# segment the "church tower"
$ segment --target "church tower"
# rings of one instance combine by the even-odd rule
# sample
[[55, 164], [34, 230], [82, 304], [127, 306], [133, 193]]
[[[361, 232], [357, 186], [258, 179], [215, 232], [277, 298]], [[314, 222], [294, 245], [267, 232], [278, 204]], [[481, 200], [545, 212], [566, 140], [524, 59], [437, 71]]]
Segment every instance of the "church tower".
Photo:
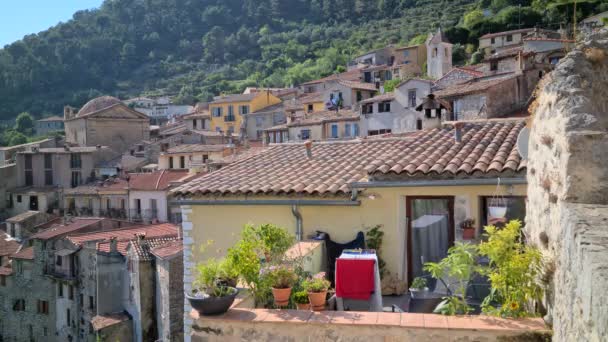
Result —
[[452, 69], [452, 44], [447, 39], [439, 27], [435, 34], [430, 33], [426, 41], [427, 57], [427, 75], [433, 79], [439, 79], [449, 71]]

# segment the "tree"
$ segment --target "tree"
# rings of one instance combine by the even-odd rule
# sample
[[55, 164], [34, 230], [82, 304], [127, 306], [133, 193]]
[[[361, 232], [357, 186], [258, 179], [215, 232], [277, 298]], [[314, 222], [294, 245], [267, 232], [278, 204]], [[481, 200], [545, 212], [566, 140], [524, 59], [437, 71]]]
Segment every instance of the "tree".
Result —
[[485, 20], [485, 18], [484, 14], [482, 10], [477, 9], [465, 14], [465, 15], [463, 19], [463, 23], [465, 27], [470, 29], [471, 28], [481, 22]]
[[32, 135], [33, 133], [34, 121], [31, 115], [27, 112], [22, 112], [17, 116], [15, 125], [14, 129], [18, 132], [22, 134], [28, 135]]
[[204, 56], [205, 59], [210, 62], [216, 62], [218, 63], [223, 61], [224, 54], [224, 50], [225, 32], [221, 27], [215, 25], [203, 38], [203, 44], [205, 53]]
[[428, 35], [424, 34], [420, 34], [409, 40], [408, 45], [416, 45], [425, 44], [428, 37]]

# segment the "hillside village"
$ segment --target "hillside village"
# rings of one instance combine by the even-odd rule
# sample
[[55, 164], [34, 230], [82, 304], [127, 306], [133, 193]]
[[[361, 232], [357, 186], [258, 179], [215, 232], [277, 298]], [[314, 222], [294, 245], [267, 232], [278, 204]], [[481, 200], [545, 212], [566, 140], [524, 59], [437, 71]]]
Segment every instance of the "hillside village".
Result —
[[[195, 266], [234, 245], [244, 225], [270, 223], [287, 229], [296, 239], [295, 247], [322, 261], [306, 264], [310, 271], [323, 271], [325, 249], [329, 244], [355, 242], [357, 233], [379, 225], [384, 231], [382, 295], [393, 295], [393, 306], [408, 311], [403, 301], [414, 279], [425, 275], [424, 260], [438, 262], [455, 242], [480, 242], [486, 225], [503, 226], [514, 219], [525, 223], [533, 213], [542, 215], [532, 191], [549, 191], [550, 203], [562, 203], [555, 183], [536, 182], [534, 172], [551, 172], [532, 158], [532, 143], [550, 148], [561, 139], [533, 131], [534, 109], [547, 105], [539, 95], [554, 72], [580, 43], [555, 30], [532, 27], [482, 35], [478, 40], [485, 57], [476, 64], [453, 66], [452, 44], [440, 28], [429, 32], [425, 43], [409, 46], [390, 45], [356, 56], [343, 67], [345, 71], [285, 88], [248, 87], [242, 94], [219, 94], [210, 101], [192, 106], [173, 103], [169, 97], [119, 99], [108, 95], [92, 98], [80, 109], [65, 103], [64, 113], [35, 121], [38, 135], [61, 131], [62, 135], [16, 146], [0, 147], [0, 198], [0, 222], [0, 341], [164, 341], [217, 340], [244, 335], [220, 335], [213, 331], [240, 331], [232, 320], [248, 320], [235, 314], [204, 323], [184, 296], [195, 288]], [[608, 332], [606, 309], [583, 306], [594, 313], [595, 330], [581, 327], [578, 335], [555, 331], [556, 340], [603, 340]], [[502, 334], [545, 334], [549, 330], [541, 318], [523, 318], [522, 323]], [[602, 35], [591, 48], [606, 47], [606, 33], [592, 16], [579, 27], [588, 35]], [[473, 317], [461, 333], [490, 340], [498, 338], [491, 328], [481, 329]], [[528, 238], [553, 254], [561, 235], [548, 233], [547, 241], [540, 234]], [[277, 340], [294, 337], [279, 329], [269, 333], [262, 329], [260, 335], [249, 340]], [[244, 296], [240, 295], [234, 307], [260, 315]], [[549, 314], [554, 323], [559, 322], [559, 299], [554, 299]], [[506, 214], [492, 217], [496, 198], [501, 198]], [[199, 246], [212, 239], [214, 247], [199, 253]], [[448, 332], [437, 322], [437, 336]], [[317, 239], [319, 230], [326, 233], [325, 240]], [[605, 59], [598, 71], [607, 72]], [[358, 305], [345, 303], [353, 313]], [[395, 327], [403, 326], [404, 312]], [[327, 264], [329, 274], [337, 271]]]

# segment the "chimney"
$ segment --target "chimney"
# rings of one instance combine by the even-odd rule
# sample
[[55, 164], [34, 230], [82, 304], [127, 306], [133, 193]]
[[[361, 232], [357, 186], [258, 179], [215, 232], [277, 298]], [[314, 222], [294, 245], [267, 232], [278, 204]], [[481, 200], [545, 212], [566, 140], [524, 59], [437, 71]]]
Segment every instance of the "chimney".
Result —
[[309, 141], [306, 141], [304, 145], [305, 145], [307, 157], [310, 159], [312, 158], [312, 141], [308, 140]]
[[117, 238], [116, 236], [112, 236], [111, 238], [110, 236], [110, 252], [112, 253], [116, 253], [118, 252], [117, 245]]
[[456, 143], [458, 143], [462, 141], [462, 128], [464, 125], [465, 124], [461, 122], [458, 122], [454, 123], [454, 138]]

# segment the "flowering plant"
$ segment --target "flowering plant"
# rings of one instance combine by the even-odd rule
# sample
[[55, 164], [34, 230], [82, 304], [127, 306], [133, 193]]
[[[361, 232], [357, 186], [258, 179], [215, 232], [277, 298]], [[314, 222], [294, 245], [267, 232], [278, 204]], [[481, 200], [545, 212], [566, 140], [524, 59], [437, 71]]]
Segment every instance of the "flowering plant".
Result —
[[270, 286], [276, 289], [280, 289], [291, 288], [298, 280], [297, 276], [293, 270], [288, 267], [284, 265], [279, 265], [275, 266], [271, 266], [260, 269], [260, 277], [268, 282]]
[[311, 292], [323, 292], [328, 290], [331, 284], [325, 277], [325, 272], [321, 272], [314, 275], [314, 276], [303, 281], [303, 286], [306, 291]]

